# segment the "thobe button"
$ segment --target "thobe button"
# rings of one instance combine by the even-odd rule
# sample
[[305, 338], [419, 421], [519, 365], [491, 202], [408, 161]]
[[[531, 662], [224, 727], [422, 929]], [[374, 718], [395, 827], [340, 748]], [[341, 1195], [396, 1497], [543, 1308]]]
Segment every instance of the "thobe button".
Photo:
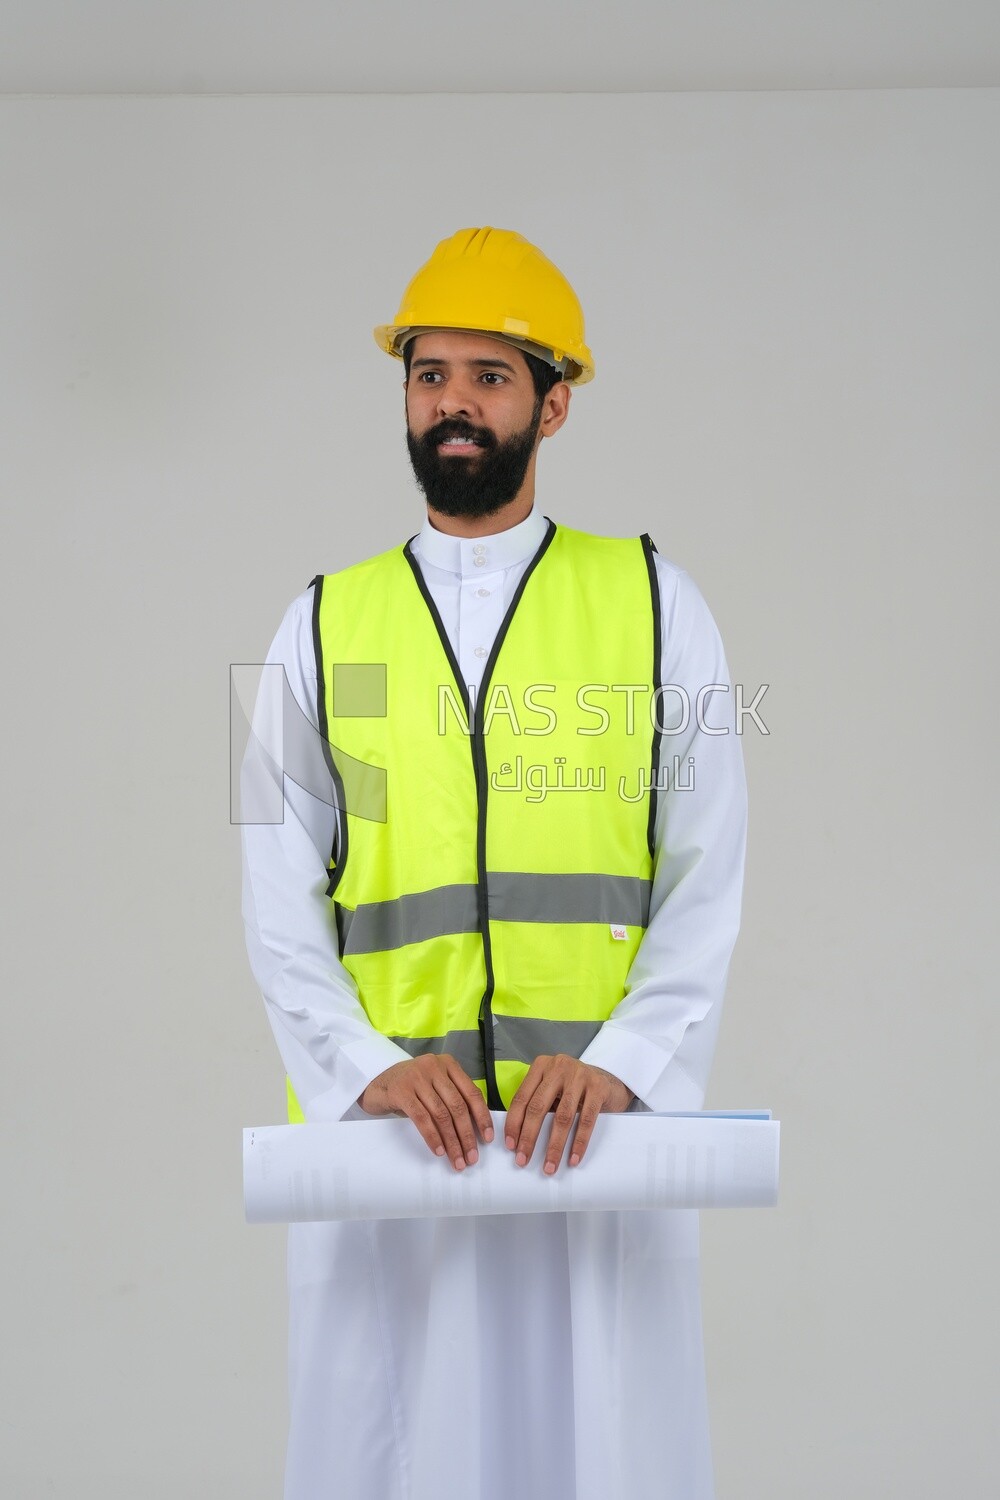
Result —
[[487, 649], [481, 646], [476, 648], [475, 649], [474, 654], [480, 658], [487, 656]]
[[484, 554], [486, 550], [485, 545], [478, 544], [473, 547], [474, 554], [479, 555]]
[[484, 598], [490, 596], [490, 590], [483, 588], [479, 588], [477, 591], [477, 595]]
[[481, 567], [485, 566], [486, 560], [483, 556], [477, 556], [474, 560], [474, 565], [477, 567]]

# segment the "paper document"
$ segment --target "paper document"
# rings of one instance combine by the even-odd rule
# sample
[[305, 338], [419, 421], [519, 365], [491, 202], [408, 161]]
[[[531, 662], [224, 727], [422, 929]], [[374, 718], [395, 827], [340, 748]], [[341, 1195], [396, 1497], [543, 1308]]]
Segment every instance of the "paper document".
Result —
[[494, 1112], [495, 1140], [479, 1147], [479, 1162], [458, 1173], [446, 1158], [433, 1156], [409, 1119], [395, 1118], [244, 1129], [244, 1189], [246, 1217], [250, 1223], [503, 1214], [555, 1211], [772, 1206], [777, 1201], [779, 1124], [760, 1113], [743, 1115], [626, 1113], [601, 1115], [582, 1164], [569, 1168], [565, 1155], [557, 1173], [546, 1177], [542, 1169], [549, 1125], [544, 1126], [530, 1163], [521, 1169], [503, 1143], [504, 1113]]

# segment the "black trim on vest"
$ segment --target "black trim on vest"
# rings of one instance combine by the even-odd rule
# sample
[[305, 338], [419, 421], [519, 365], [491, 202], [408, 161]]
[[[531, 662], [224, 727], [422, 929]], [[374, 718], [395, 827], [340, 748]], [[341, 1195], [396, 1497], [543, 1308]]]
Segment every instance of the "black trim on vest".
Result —
[[329, 735], [328, 717], [326, 707], [325, 674], [320, 627], [320, 610], [324, 580], [323, 575], [317, 575], [311, 583], [314, 590], [312, 628], [317, 678], [317, 721], [325, 758], [333, 780], [335, 791], [336, 830], [334, 846], [330, 858], [335, 867], [331, 870], [326, 895], [333, 897], [343, 875], [348, 851], [348, 826], [346, 812], [346, 797], [343, 782], [334, 760]]
[[469, 713], [470, 701], [468, 685], [461, 682], [461, 672], [439, 614], [408, 542], [404, 549], [404, 554], [433, 620], [462, 696], [469, 717], [470, 741], [476, 786], [478, 815], [477, 834], [477, 906], [486, 970], [486, 988], [480, 1004], [479, 1022], [483, 1043], [488, 1108], [502, 1111], [504, 1106], [497, 1081], [491, 1004], [495, 986], [489, 925], [489, 908], [486, 867], [487, 794], [488, 780], [484, 738], [484, 707], [493, 670], [509, 627], [528, 580], [551, 543], [557, 529], [555, 523], [546, 517], [549, 529], [526, 568], [498, 630], [490, 655], [486, 662], [477, 696], [474, 715]]
[[418, 588], [430, 613], [454, 677], [471, 726], [471, 719], [468, 684], [463, 683], [461, 670], [439, 613], [411, 549], [411, 545], [414, 538], [410, 538], [404, 546], [403, 554], [412, 572]]
[[[653, 693], [661, 685], [662, 659], [662, 631], [660, 594], [654, 556], [657, 550], [649, 534], [645, 532], [640, 536], [650, 584], [653, 621], [653, 672], [652, 683]], [[654, 716], [651, 757], [651, 787], [649, 795], [647, 834], [647, 845], [651, 857], [655, 856], [655, 827], [657, 811], [657, 783], [661, 742], [660, 707], [654, 698]]]
[[474, 729], [472, 737], [479, 812], [477, 840], [478, 900], [487, 974], [487, 986], [480, 1007], [480, 1025], [483, 1037], [489, 1109], [502, 1110], [504, 1106], [496, 1078], [496, 1067], [492, 1004], [495, 982], [491, 948], [486, 860], [487, 804], [488, 777], [484, 737], [484, 707], [492, 674], [502, 645], [527, 582], [551, 543], [557, 528], [547, 516], [549, 529], [527, 567], [497, 633], [490, 655], [486, 662], [476, 701]]

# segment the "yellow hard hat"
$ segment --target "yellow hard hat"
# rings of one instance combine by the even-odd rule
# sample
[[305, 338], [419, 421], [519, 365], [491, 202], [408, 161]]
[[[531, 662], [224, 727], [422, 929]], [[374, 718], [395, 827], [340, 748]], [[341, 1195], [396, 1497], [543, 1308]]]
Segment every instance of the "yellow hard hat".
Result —
[[436, 328], [476, 331], [492, 334], [546, 360], [562, 370], [568, 384], [582, 384], [594, 378], [593, 358], [586, 344], [582, 308], [571, 286], [554, 264], [517, 232], [489, 227], [463, 229], [439, 243], [428, 262], [416, 273], [405, 292], [394, 324], [375, 327], [374, 336], [381, 349], [400, 359], [404, 344], [418, 332]]

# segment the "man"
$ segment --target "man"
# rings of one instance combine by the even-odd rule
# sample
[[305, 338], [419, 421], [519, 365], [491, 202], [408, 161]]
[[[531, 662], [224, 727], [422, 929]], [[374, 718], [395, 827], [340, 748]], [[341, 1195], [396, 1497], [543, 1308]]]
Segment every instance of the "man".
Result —
[[[484, 227], [446, 239], [409, 285], [395, 323], [375, 330], [380, 346], [405, 362], [407, 443], [428, 516], [409, 544], [316, 581], [290, 608], [269, 653], [322, 746], [325, 778], [284, 777], [284, 822], [245, 827], [244, 909], [250, 955], [290, 1081], [291, 1117], [315, 1121], [405, 1114], [446, 1171], [475, 1171], [482, 1150], [509, 1151], [520, 1171], [581, 1171], [601, 1112], [701, 1107], [739, 910], [745, 821], [742, 757], [727, 714], [727, 670], [715, 625], [693, 583], [643, 539], [598, 538], [551, 522], [534, 506], [537, 450], [567, 422], [572, 387], [593, 377], [578, 300], [561, 273], [518, 234]], [[695, 1213], [653, 1212], [520, 1215], [291, 1226], [289, 1245], [291, 1412], [285, 1500], [370, 1495], [381, 1499], [710, 1500], [712, 1485], [702, 1366]], [[494, 1140], [490, 1110], [506, 1110], [502, 1139]]]

